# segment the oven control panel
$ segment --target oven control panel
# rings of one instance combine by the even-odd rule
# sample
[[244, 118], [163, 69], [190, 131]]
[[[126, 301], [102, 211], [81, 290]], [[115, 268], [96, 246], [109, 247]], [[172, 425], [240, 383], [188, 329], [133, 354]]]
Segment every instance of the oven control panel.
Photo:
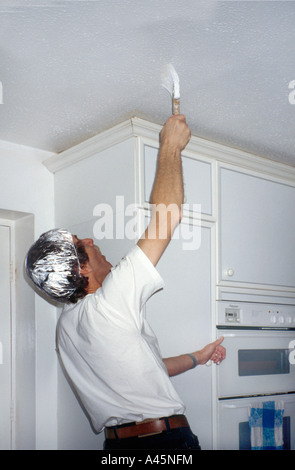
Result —
[[279, 328], [295, 328], [295, 306], [253, 303], [241, 302], [237, 303], [222, 301], [217, 301], [217, 325], [228, 326], [243, 326]]
[[239, 307], [235, 307], [233, 306], [231, 307], [226, 307], [225, 310], [225, 314], [224, 319], [225, 317], [225, 322], [230, 323], [240, 323], [241, 319], [241, 311]]

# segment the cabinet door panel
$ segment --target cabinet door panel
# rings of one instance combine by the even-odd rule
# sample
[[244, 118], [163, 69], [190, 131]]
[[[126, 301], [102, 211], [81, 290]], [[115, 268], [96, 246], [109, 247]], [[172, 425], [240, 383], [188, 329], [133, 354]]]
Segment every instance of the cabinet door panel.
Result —
[[[211, 228], [190, 227], [191, 230], [202, 230], [200, 248], [196, 250], [185, 250], [181, 237], [174, 238], [163, 255], [157, 267], [165, 283], [165, 288], [153, 296], [147, 303], [146, 308], [149, 321], [158, 338], [163, 357], [173, 356], [198, 350], [211, 341]], [[175, 387], [187, 408], [187, 415], [192, 429], [198, 436], [203, 449], [212, 449], [211, 405], [211, 367], [200, 366], [193, 370], [172, 378]], [[196, 232], [195, 239], [199, 236]]]
[[295, 198], [295, 188], [290, 186], [240, 172], [221, 168], [221, 209], [220, 213], [221, 259], [221, 279], [227, 281], [290, 287], [295, 287], [295, 220], [294, 216]]
[[[184, 202], [188, 205], [187, 209], [194, 212], [201, 212], [204, 214], [212, 215], [211, 179], [211, 164], [209, 163], [183, 156], [182, 155], [183, 174], [184, 182], [185, 200]], [[158, 151], [158, 149], [148, 146], [144, 146], [145, 166], [145, 201], [149, 202], [155, 175]], [[199, 205], [202, 207], [197, 207]]]

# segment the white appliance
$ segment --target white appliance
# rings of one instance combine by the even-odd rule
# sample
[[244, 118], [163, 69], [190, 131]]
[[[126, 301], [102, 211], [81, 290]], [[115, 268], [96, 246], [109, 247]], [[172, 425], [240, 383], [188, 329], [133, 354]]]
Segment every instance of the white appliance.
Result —
[[222, 449], [249, 449], [250, 435], [248, 420], [249, 410], [253, 403], [274, 400], [284, 401], [284, 442], [285, 448], [295, 449], [295, 367], [294, 363], [295, 333], [295, 306], [249, 303], [244, 302], [236, 303], [221, 301], [217, 303], [217, 324], [218, 336], [224, 336], [223, 344], [227, 351], [227, 358], [217, 368], [217, 448]]
[[261, 397], [253, 397], [218, 401], [218, 417], [217, 448], [221, 450], [251, 450], [249, 419], [249, 410], [254, 404], [265, 401], [275, 400], [279, 399], [284, 401], [283, 431], [284, 449], [288, 450], [295, 449], [295, 394], [272, 395]]

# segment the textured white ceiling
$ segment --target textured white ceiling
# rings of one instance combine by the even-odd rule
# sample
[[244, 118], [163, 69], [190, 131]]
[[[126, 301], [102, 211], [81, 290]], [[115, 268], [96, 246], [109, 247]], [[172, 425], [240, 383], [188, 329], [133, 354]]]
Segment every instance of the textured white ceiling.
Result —
[[195, 135], [295, 165], [294, 136], [295, 105], [289, 103], [289, 83], [295, 79], [295, 1], [140, 0], [57, 1], [33, 0], [1, 0], [0, 5], [0, 79], [3, 89], [3, 102], [0, 106], [0, 139], [57, 152], [64, 150], [134, 115], [160, 124], [164, 123], [171, 111], [169, 94], [161, 86], [161, 68], [168, 62], [173, 63], [180, 77], [181, 95], [181, 108]]

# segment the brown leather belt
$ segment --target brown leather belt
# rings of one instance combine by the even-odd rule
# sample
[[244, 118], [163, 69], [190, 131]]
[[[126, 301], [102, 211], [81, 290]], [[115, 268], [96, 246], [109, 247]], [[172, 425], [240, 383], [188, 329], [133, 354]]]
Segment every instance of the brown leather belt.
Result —
[[183, 427], [189, 427], [189, 423], [184, 415], [175, 415], [165, 418], [161, 418], [150, 420], [146, 420], [142, 422], [110, 427], [105, 427], [105, 437], [108, 439], [114, 439], [118, 438], [120, 439], [134, 437], [141, 437], [149, 435], [162, 433], [163, 431], [167, 431], [178, 428]]

